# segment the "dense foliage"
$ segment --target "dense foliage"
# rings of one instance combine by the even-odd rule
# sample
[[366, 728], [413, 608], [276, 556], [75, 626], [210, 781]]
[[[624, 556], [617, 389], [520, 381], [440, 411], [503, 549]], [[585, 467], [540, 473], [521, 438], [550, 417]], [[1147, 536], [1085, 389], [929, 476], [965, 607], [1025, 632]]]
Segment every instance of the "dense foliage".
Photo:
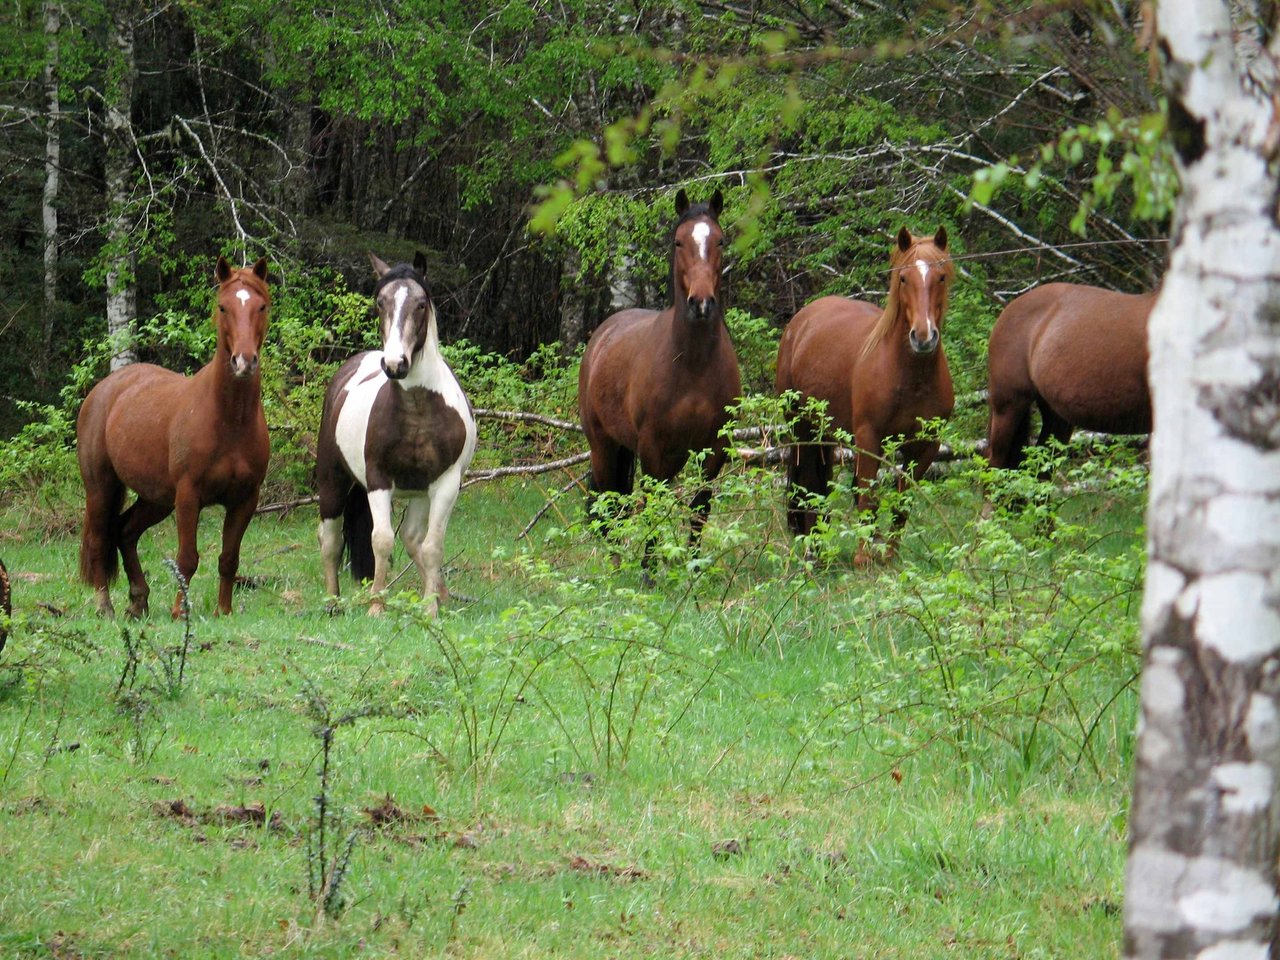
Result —
[[[593, 2], [327, 4], [323, 8], [248, 0], [195, 4], [92, 2], [68, 7], [18, 0], [0, 37], [0, 225], [0, 301], [10, 305], [0, 327], [0, 377], [6, 385], [0, 433], [48, 414], [25, 403], [57, 403], [70, 371], [105, 333], [105, 280], [114, 264], [137, 295], [135, 339], [142, 357], [181, 367], [204, 359], [209, 268], [216, 254], [271, 255], [276, 285], [277, 396], [304, 411], [319, 350], [340, 354], [356, 345], [342, 325], [370, 284], [365, 250], [392, 259], [426, 248], [445, 336], [520, 361], [556, 340], [568, 354], [612, 308], [665, 298], [665, 244], [673, 187], [725, 190], [732, 252], [728, 290], [733, 306], [776, 327], [819, 291], [880, 297], [889, 238], [903, 222], [922, 232], [945, 222], [963, 260], [954, 327], [980, 345], [1000, 300], [1045, 279], [1066, 277], [1126, 289], [1146, 287], [1158, 276], [1163, 249], [1156, 241], [1169, 200], [1156, 106], [1124, 7], [990, 3], [968, 8], [873, 2], [752, 5], [682, 2], [656, 7]], [[120, 154], [108, 151], [112, 98], [127, 75], [128, 199], [115, 203], [103, 186]], [[44, 198], [58, 216], [52, 280], [42, 289], [42, 186], [48, 187], [45, 147], [56, 134], [61, 152], [56, 196]], [[964, 387], [981, 385], [976, 350], [960, 371]], [[102, 367], [73, 376], [63, 411]]]

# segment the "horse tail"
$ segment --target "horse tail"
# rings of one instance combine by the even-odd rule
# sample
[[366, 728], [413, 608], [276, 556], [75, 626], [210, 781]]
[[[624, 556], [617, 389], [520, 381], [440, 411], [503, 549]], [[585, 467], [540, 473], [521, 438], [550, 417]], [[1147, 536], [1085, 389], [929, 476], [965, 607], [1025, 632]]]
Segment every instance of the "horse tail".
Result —
[[95, 547], [107, 585], [113, 583], [119, 573], [119, 548], [122, 510], [126, 492], [121, 484], [111, 494], [105, 511], [92, 511], [87, 504], [83, 525], [78, 565], [80, 578], [85, 584], [95, 585], [93, 562]]
[[343, 516], [343, 548], [348, 557], [353, 578], [357, 582], [373, 579], [375, 562], [372, 544], [373, 522], [367, 492], [357, 484], [348, 497]]

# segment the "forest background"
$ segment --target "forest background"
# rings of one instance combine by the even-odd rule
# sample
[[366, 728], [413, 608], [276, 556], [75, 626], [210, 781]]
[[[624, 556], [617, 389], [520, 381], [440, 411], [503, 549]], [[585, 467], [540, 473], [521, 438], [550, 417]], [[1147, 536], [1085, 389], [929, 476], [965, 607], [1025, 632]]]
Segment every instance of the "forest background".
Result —
[[444, 342], [520, 365], [528, 384], [575, 350], [613, 309], [665, 301], [666, 243], [675, 187], [727, 196], [729, 314], [751, 391], [772, 388], [768, 337], [753, 356], [751, 333], [774, 334], [805, 301], [826, 292], [880, 300], [891, 238], [903, 223], [919, 234], [946, 225], [959, 266], [947, 342], [961, 391], [985, 387], [985, 339], [1001, 303], [1043, 281], [1065, 279], [1129, 291], [1149, 288], [1161, 274], [1172, 188], [1152, 74], [1139, 44], [1140, 5], [1120, 2], [929, 4], [861, 0], [784, 3], [427, 2], [372, 5], [337, 0], [322, 7], [253, 0], [148, 3], [15, 0], [0, 38], [0, 437], [19, 435], [6, 481], [38, 479], [67, 441], [78, 403], [117, 349], [181, 370], [203, 364], [212, 343], [207, 301], [214, 258], [270, 256], [275, 290], [266, 402], [277, 446], [272, 482], [305, 487], [307, 450], [325, 374], [368, 337], [369, 250], [391, 261], [425, 250]]

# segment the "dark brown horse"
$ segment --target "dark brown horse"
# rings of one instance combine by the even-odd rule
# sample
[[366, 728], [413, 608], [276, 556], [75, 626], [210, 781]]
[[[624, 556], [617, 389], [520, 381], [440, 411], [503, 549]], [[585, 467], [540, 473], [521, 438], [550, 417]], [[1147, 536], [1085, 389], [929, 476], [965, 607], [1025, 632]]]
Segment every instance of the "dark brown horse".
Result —
[[392, 267], [370, 253], [377, 281], [374, 297], [380, 319], [382, 350], [365, 351], [348, 359], [335, 374], [326, 393], [319, 434], [316, 471], [320, 516], [319, 538], [327, 593], [339, 595], [339, 565], [345, 546], [355, 580], [372, 579], [371, 615], [381, 615], [394, 540], [393, 498], [407, 502], [401, 537], [422, 578], [424, 597], [433, 616], [447, 593], [441, 572], [446, 528], [476, 446], [476, 429], [469, 402], [440, 351], [436, 313], [425, 278], [426, 260], [420, 252], [412, 266], [406, 262]]
[[1158, 293], [1126, 294], [1083, 285], [1053, 282], [1036, 288], [1010, 302], [994, 324], [989, 343], [989, 403], [988, 458], [993, 467], [1010, 468], [1020, 465], [1030, 432], [1032, 405], [1038, 406], [1041, 416], [1040, 444], [1052, 437], [1065, 444], [1075, 427], [1111, 433], [1145, 433], [1151, 430], [1151, 404], [1147, 376], [1147, 321]]
[[676, 197], [677, 223], [672, 236], [671, 305], [661, 311], [631, 308], [611, 315], [593, 334], [582, 359], [579, 382], [579, 415], [591, 449], [591, 491], [631, 492], [636, 459], [646, 475], [665, 482], [675, 478], [694, 451], [710, 450], [701, 467], [704, 483], [693, 498], [693, 536], [696, 540], [705, 522], [711, 498], [709, 483], [719, 472], [725, 460], [725, 442], [718, 434], [728, 419], [727, 407], [740, 397], [739, 364], [724, 320], [720, 288], [723, 236], [718, 219], [723, 205], [719, 190], [706, 203], [690, 204], [684, 189]]
[[[78, 460], [87, 496], [80, 556], [80, 576], [95, 588], [99, 613], [114, 615], [109, 590], [121, 556], [130, 585], [128, 615], [138, 617], [147, 613], [149, 591], [136, 547], [142, 532], [176, 511], [178, 534], [177, 570], [188, 583], [198, 567], [197, 524], [200, 510], [215, 503], [226, 508], [219, 564], [218, 613], [229, 615], [242, 538], [255, 511], [269, 456], [269, 439], [261, 401], [259, 356], [267, 328], [270, 302], [266, 261], [261, 259], [250, 269], [234, 269], [220, 256], [215, 272], [219, 287], [213, 317], [218, 339], [214, 357], [191, 378], [151, 364], [132, 364], [109, 375], [89, 392], [77, 419]], [[138, 496], [128, 510], [122, 510], [128, 489]], [[175, 618], [181, 614], [181, 594], [172, 608]]]
[[[940, 336], [953, 275], [945, 228], [939, 228], [933, 238], [912, 236], [904, 226], [899, 232], [891, 257], [888, 298], [884, 307], [836, 296], [824, 297], [801, 308], [786, 328], [779, 347], [776, 384], [779, 392], [797, 391], [803, 400], [824, 400], [833, 425], [852, 433], [856, 448], [856, 474], [860, 490], [857, 505], [860, 511], [872, 507], [870, 488], [882, 461], [885, 438], [903, 435], [901, 454], [918, 481], [937, 455], [939, 442], [920, 435], [920, 421], [950, 417], [954, 403], [952, 383]], [[804, 419], [797, 426], [797, 444], [788, 465], [788, 526], [797, 537], [810, 532], [818, 516], [806, 499], [828, 493], [834, 460], [834, 447], [820, 443], [816, 425]], [[865, 546], [859, 550], [854, 563], [865, 564], [872, 557]], [[898, 513], [894, 527], [900, 527], [906, 516]], [[899, 474], [898, 489], [905, 487], [906, 476]]]

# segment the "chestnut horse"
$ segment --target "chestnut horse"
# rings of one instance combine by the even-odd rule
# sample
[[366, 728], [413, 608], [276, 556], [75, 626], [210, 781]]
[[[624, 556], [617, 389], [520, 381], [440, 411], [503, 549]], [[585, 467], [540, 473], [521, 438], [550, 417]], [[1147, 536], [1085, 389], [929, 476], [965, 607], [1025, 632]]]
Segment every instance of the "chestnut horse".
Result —
[[[87, 497], [79, 564], [81, 578], [95, 588], [99, 613], [114, 616], [109, 590], [121, 556], [129, 583], [129, 616], [138, 617], [147, 614], [149, 590], [136, 547], [141, 534], [176, 510], [179, 572], [188, 583], [198, 567], [197, 524], [200, 510], [215, 503], [226, 508], [219, 568], [218, 613], [229, 615], [242, 538], [254, 513], [269, 459], [269, 438], [261, 400], [259, 357], [267, 328], [270, 303], [265, 258], [249, 269], [234, 269], [220, 256], [214, 273], [219, 284], [214, 315], [217, 343], [214, 357], [190, 378], [152, 364], [134, 363], [112, 373], [89, 391], [77, 419], [77, 455]], [[131, 506], [121, 512], [128, 489], [138, 494]], [[172, 609], [173, 617], [181, 616], [181, 593]]]
[[372, 579], [371, 615], [381, 614], [395, 534], [392, 515], [393, 497], [407, 500], [401, 537], [418, 569], [432, 616], [447, 595], [441, 571], [447, 524], [476, 445], [476, 428], [469, 403], [439, 348], [436, 312], [424, 277], [425, 259], [419, 252], [412, 266], [404, 263], [391, 267], [374, 255], [369, 255], [378, 279], [373, 295], [381, 326], [382, 350], [362, 352], [348, 359], [335, 374], [326, 393], [318, 441], [316, 474], [320, 515], [319, 537], [327, 592], [335, 598], [339, 592], [339, 563], [345, 546], [355, 580]]
[[[857, 507], [861, 511], [872, 507], [871, 486], [881, 464], [885, 438], [903, 435], [902, 457], [911, 467], [912, 480], [920, 480], [938, 453], [939, 442], [920, 436], [920, 421], [949, 417], [955, 404], [952, 383], [940, 336], [954, 270], [947, 252], [947, 233], [941, 226], [932, 238], [913, 236], [904, 226], [899, 231], [891, 257], [888, 297], [884, 307], [836, 296], [824, 297], [801, 308], [785, 329], [778, 352], [776, 385], [779, 392], [798, 391], [802, 402], [811, 398], [827, 401], [827, 413], [835, 427], [852, 433], [856, 447]], [[797, 443], [788, 464], [788, 526], [796, 537], [810, 533], [816, 521], [816, 511], [805, 501], [812, 495], [825, 495], [829, 489], [835, 451], [831, 445], [820, 443], [816, 424], [802, 419], [797, 425]], [[864, 544], [854, 561], [862, 566], [872, 558]], [[906, 521], [901, 511], [895, 515], [895, 530]], [[906, 476], [899, 474], [898, 489], [906, 486]]]
[[636, 459], [645, 475], [668, 482], [678, 474], [694, 451], [710, 450], [701, 466], [703, 484], [693, 498], [692, 539], [697, 541], [710, 509], [711, 487], [725, 460], [725, 442], [719, 434], [741, 392], [738, 362], [724, 319], [720, 288], [723, 235], [718, 219], [722, 209], [722, 194], [716, 190], [709, 202], [691, 204], [683, 188], [677, 194], [670, 277], [672, 304], [663, 310], [627, 309], [609, 316], [592, 335], [581, 362], [579, 382], [579, 414], [590, 448], [592, 494], [606, 491], [631, 492]]
[[992, 467], [1011, 468], [1020, 465], [1029, 436], [1032, 404], [1039, 408], [1042, 424], [1038, 440], [1043, 445], [1050, 437], [1067, 443], [1075, 427], [1110, 433], [1143, 433], [1151, 431], [1151, 403], [1147, 377], [1147, 321], [1158, 293], [1126, 294], [1078, 284], [1049, 283], [1013, 299], [1000, 314], [991, 333], [988, 352], [990, 413], [987, 456]]

